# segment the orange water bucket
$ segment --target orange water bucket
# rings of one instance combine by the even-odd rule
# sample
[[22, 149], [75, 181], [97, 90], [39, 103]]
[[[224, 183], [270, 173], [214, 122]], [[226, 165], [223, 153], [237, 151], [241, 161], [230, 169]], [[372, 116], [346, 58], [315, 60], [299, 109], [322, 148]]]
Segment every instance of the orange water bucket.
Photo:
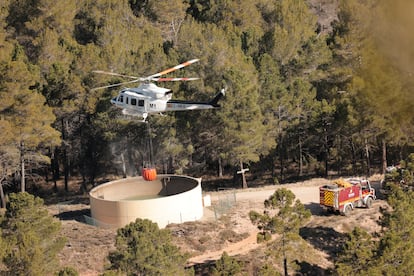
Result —
[[143, 168], [142, 171], [142, 176], [144, 179], [144, 180], [148, 181], [152, 181], [156, 179], [157, 175], [156, 169], [154, 168]]

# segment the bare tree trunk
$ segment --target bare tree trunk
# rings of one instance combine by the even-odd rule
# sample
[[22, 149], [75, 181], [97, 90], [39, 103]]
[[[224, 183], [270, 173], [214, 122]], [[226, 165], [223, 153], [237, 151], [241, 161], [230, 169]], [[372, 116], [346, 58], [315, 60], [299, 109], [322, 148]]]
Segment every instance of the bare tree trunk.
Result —
[[366, 137], [365, 139], [365, 152], [366, 156], [367, 168], [367, 176], [370, 176], [370, 158], [369, 147], [368, 142]]
[[218, 177], [223, 177], [223, 170], [221, 157], [219, 155], [218, 160]]
[[350, 148], [351, 146], [352, 162], [352, 170], [354, 176], [356, 173], [356, 153], [355, 146], [353, 142], [352, 138], [349, 138]]
[[278, 149], [279, 155], [280, 174], [280, 181], [283, 181], [284, 179], [284, 160], [283, 143], [283, 139], [281, 134], [279, 137]]
[[57, 182], [60, 176], [59, 171], [59, 162], [58, 158], [59, 154], [58, 148], [54, 148], [53, 153], [51, 159], [51, 167], [53, 179], [54, 184], [54, 188], [56, 192], [58, 191]]
[[275, 157], [272, 153], [271, 156], [271, 173], [272, 179], [274, 179], [276, 175], [275, 164], [276, 166], [276, 161], [274, 157]]
[[64, 184], [65, 190], [67, 193], [68, 189], [69, 169], [67, 154], [67, 147], [65, 142], [66, 136], [66, 127], [65, 123], [67, 124], [67, 120], [66, 123], [63, 118], [61, 122], [62, 124], [62, 132], [63, 150], [63, 156], [64, 162], [63, 160], [64, 170]]
[[174, 157], [170, 156], [168, 160], [168, 172], [166, 173], [173, 174], [175, 173], [174, 166]]
[[21, 184], [20, 182], [21, 188], [21, 192], [25, 192], [25, 166], [24, 153], [25, 149], [24, 147], [24, 143], [25, 142], [21, 141], [20, 148], [20, 156], [21, 174]]
[[302, 142], [299, 136], [299, 176], [302, 176], [303, 174], [303, 159], [302, 146]]
[[288, 276], [287, 263], [287, 261], [286, 256], [283, 261], [284, 265], [284, 276]]
[[288, 271], [287, 260], [285, 244], [286, 243], [285, 236], [285, 232], [283, 232], [282, 235], [282, 242], [283, 258], [284, 274], [284, 276], [288, 276]]
[[122, 167], [123, 173], [123, 178], [126, 178], [127, 177], [126, 166], [124, 155], [123, 151], [121, 154]]
[[327, 130], [325, 127], [324, 131], [325, 135], [324, 139], [325, 155], [325, 177], [327, 177], [329, 173], [329, 167], [328, 169], [329, 164], [330, 150], [329, 152], [328, 135]]
[[382, 174], [385, 174], [387, 166], [387, 149], [385, 139], [382, 139]]
[[164, 159], [163, 160], [162, 162], [163, 166], [163, 173], [166, 174], [168, 173], [168, 160]]
[[3, 185], [2, 183], [4, 179], [4, 176], [0, 181], [0, 197], [1, 203], [0, 208], [6, 208], [6, 202], [3, 189]]
[[65, 190], [67, 193], [68, 189], [69, 172], [69, 166], [67, 158], [67, 150], [65, 147], [63, 150], [64, 166], [64, 184]]
[[342, 142], [341, 137], [340, 135], [336, 135], [336, 143], [337, 152], [335, 156], [336, 158], [337, 175], [340, 176], [342, 172], [341, 170], [342, 166], [341, 162], [340, 153], [342, 146]]

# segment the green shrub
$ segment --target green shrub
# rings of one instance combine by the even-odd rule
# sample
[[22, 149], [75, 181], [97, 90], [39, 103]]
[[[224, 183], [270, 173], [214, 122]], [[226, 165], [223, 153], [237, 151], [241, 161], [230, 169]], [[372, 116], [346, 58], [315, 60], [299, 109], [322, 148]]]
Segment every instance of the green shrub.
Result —
[[77, 276], [79, 275], [77, 271], [74, 268], [70, 267], [65, 267], [63, 268], [55, 275], [60, 276]]
[[223, 252], [223, 253], [220, 259], [216, 261], [216, 262], [211, 272], [212, 275], [237, 275], [242, 271], [242, 267], [240, 263], [235, 258], [228, 255], [227, 252]]
[[127, 274], [142, 275], [185, 275], [192, 272], [185, 271], [186, 261], [189, 255], [181, 253], [178, 247], [172, 244], [172, 239], [170, 230], [166, 229], [159, 229], [157, 224], [147, 219], [137, 219], [136, 221], [122, 228], [118, 229], [115, 244], [116, 250], [110, 253], [108, 257], [111, 264], [109, 270], [122, 272]]

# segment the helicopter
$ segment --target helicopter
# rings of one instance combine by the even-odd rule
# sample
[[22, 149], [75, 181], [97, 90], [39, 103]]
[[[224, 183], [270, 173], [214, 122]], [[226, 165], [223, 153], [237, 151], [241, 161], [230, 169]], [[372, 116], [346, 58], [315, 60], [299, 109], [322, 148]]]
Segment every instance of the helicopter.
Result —
[[141, 117], [144, 123], [149, 114], [162, 114], [163, 112], [174, 111], [197, 110], [220, 108], [218, 102], [225, 94], [225, 88], [217, 93], [214, 98], [207, 102], [202, 102], [179, 100], [172, 99], [172, 90], [158, 86], [152, 82], [183, 81], [190, 81], [199, 79], [197, 78], [159, 78], [161, 76], [192, 64], [199, 61], [199, 59], [193, 59], [180, 64], [155, 74], [145, 77], [139, 77], [120, 74], [116, 73], [97, 70], [93, 73], [103, 74], [132, 79], [131, 81], [123, 82], [95, 88], [93, 90], [120, 86], [132, 83], [140, 82], [139, 87], [129, 88], [124, 88], [120, 90], [118, 95], [110, 100], [111, 104], [121, 109], [124, 115]]

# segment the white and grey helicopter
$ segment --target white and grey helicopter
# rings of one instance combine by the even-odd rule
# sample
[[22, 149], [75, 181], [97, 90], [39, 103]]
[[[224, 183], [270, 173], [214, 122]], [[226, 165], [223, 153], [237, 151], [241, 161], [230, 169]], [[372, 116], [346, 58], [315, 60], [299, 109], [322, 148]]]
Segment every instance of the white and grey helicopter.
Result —
[[221, 98], [225, 95], [225, 88], [216, 94], [214, 98], [207, 102], [200, 102], [180, 100], [176, 100], [172, 99], [172, 92], [170, 89], [159, 87], [152, 82], [179, 81], [187, 81], [196, 80], [199, 78], [159, 78], [161, 76], [199, 61], [198, 59], [193, 59], [173, 67], [147, 77], [142, 77], [130, 76], [111, 72], [101, 71], [92, 71], [95, 73], [104, 74], [132, 79], [131, 81], [123, 82], [95, 88], [93, 90], [125, 85], [131, 83], [140, 82], [139, 87], [129, 88], [123, 88], [116, 97], [111, 99], [111, 103], [115, 106], [121, 109], [123, 114], [131, 116], [137, 116], [143, 118], [144, 123], [149, 114], [162, 114], [163, 112], [174, 111], [192, 110], [211, 109], [221, 107], [218, 103]]

